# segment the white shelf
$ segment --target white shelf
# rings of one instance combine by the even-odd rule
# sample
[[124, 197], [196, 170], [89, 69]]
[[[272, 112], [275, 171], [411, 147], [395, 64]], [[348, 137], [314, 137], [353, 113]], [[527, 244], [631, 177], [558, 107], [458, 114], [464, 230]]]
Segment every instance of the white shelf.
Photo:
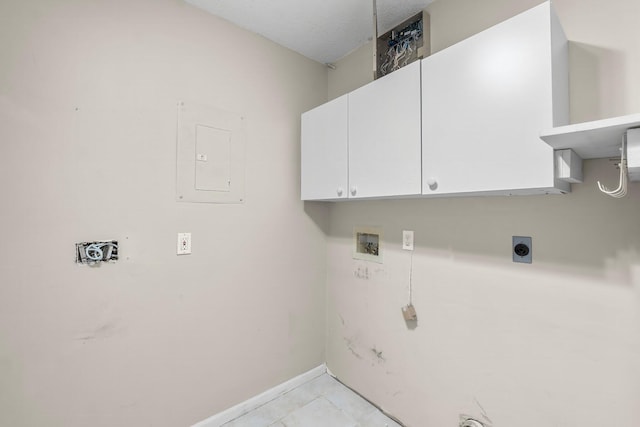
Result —
[[542, 133], [541, 138], [555, 149], [572, 149], [583, 159], [603, 158], [620, 156], [620, 148], [623, 136], [627, 129], [640, 127], [640, 113], [618, 117], [558, 127]]

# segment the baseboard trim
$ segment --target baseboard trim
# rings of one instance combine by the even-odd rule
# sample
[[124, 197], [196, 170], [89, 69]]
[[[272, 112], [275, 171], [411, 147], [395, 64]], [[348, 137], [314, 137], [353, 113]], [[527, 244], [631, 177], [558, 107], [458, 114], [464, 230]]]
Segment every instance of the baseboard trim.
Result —
[[218, 427], [243, 415], [269, 402], [299, 386], [312, 380], [327, 372], [326, 364], [321, 365], [291, 379], [266, 391], [243, 402], [208, 418], [193, 425], [192, 427]]

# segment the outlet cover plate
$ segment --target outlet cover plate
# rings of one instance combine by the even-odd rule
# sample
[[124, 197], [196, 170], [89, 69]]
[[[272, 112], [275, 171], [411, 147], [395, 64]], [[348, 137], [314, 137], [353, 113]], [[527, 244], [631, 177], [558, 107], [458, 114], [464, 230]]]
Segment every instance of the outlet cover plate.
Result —
[[410, 230], [403, 230], [403, 238], [402, 249], [405, 250], [413, 251], [414, 249], [414, 232]]
[[178, 233], [177, 246], [177, 255], [182, 255], [191, 254], [191, 233]]
[[513, 262], [524, 263], [532, 264], [532, 238], [525, 236], [512, 236], [512, 250]]

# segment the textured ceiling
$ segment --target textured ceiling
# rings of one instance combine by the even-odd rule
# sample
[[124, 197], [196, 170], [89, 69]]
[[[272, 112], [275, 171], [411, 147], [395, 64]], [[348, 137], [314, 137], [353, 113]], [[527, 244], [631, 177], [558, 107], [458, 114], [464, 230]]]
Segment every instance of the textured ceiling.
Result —
[[[184, 0], [187, 2], [291, 49], [321, 63], [332, 63], [366, 43], [373, 35], [373, 0]], [[425, 8], [433, 0], [377, 0], [378, 24], [378, 34], [382, 34]]]

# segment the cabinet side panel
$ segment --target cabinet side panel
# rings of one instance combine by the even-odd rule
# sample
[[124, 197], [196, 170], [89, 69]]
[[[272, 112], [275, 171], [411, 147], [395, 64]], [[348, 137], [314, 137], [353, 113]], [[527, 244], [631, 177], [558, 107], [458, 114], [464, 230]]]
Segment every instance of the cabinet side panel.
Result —
[[347, 129], [348, 99], [345, 95], [302, 114], [301, 131], [301, 200], [318, 200], [343, 198], [347, 197], [347, 137], [348, 133]]
[[569, 124], [570, 111], [569, 104], [569, 63], [568, 42], [566, 36], [559, 19], [553, 7], [550, 7], [551, 27], [552, 71], [553, 77], [553, 123], [554, 127], [561, 126]]

